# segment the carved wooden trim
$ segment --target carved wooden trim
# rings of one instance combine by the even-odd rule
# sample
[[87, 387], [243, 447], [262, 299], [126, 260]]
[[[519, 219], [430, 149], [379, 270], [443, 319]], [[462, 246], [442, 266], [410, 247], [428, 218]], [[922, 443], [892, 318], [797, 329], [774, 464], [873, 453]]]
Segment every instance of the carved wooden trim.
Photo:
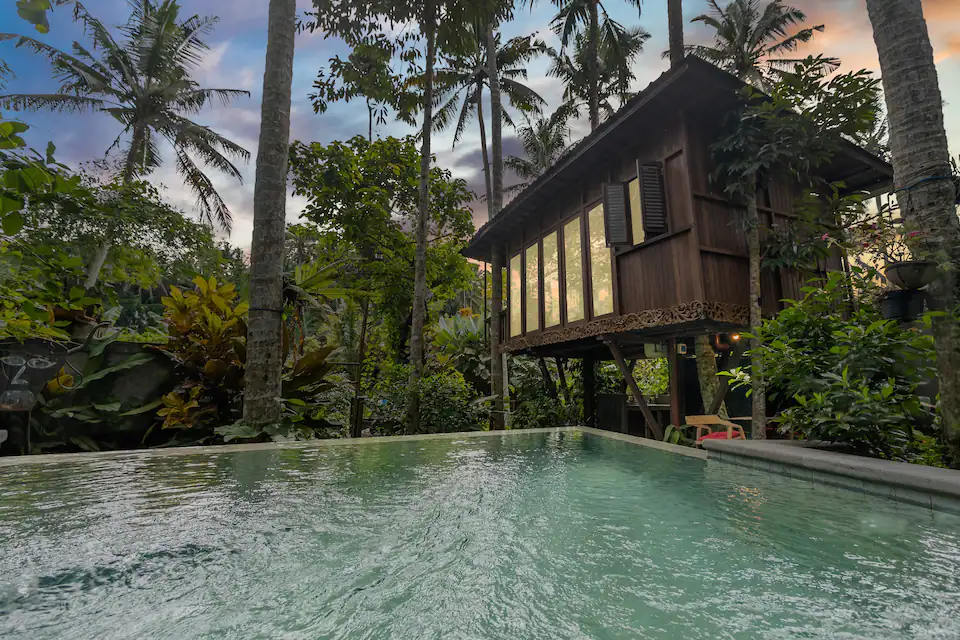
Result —
[[702, 320], [710, 320], [727, 324], [749, 326], [749, 310], [746, 306], [714, 302], [695, 301], [663, 309], [656, 309], [604, 318], [587, 323], [550, 330], [544, 330], [528, 336], [523, 334], [503, 342], [501, 350], [507, 352], [513, 352], [525, 349], [566, 342], [608, 334], [614, 334], [628, 331], [681, 324]]

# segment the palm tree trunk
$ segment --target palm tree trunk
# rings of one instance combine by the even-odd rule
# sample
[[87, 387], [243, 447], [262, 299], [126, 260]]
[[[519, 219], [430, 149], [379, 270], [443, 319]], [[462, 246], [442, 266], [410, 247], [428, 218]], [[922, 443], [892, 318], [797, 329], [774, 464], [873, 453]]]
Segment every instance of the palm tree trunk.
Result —
[[571, 399], [570, 390], [566, 379], [563, 359], [556, 357], [555, 362], [558, 372], [558, 378], [560, 386], [567, 404], [567, 405], [571, 405]]
[[547, 393], [550, 398], [554, 400], [558, 399], [557, 389], [549, 370], [546, 361], [543, 357], [538, 357], [538, 363]]
[[482, 150], [482, 158], [486, 192], [486, 197], [488, 205], [488, 219], [492, 218], [491, 210], [492, 202], [491, 168], [487, 145], [486, 130], [482, 105], [482, 92], [478, 97], [478, 102], [477, 106]]
[[124, 184], [130, 184], [133, 180], [135, 174], [137, 162], [137, 156], [139, 153], [145, 137], [145, 132], [143, 126], [136, 126], [133, 131], [130, 148], [125, 159], [124, 169], [122, 175], [122, 180]]
[[263, 425], [278, 422], [280, 418], [281, 375], [283, 362], [282, 342], [283, 286], [282, 280], [285, 231], [286, 180], [290, 130], [290, 116], [296, 22], [296, 0], [270, 0], [268, 26], [268, 33], [254, 199], [254, 229], [251, 248], [250, 281], [250, 304], [247, 341], [247, 355], [243, 419], [249, 425]]
[[429, 175], [431, 159], [431, 132], [433, 116], [434, 70], [436, 54], [437, 10], [435, 0], [425, 0], [424, 17], [421, 25], [427, 40], [427, 46], [423, 104], [423, 114], [421, 164], [419, 191], [419, 207], [416, 228], [415, 280], [410, 343], [411, 372], [410, 377], [410, 399], [407, 418], [407, 431], [412, 434], [418, 432], [420, 415], [419, 404], [419, 388], [424, 366], [424, 354], [423, 333], [426, 311], [426, 250], [430, 206], [429, 193]]
[[[365, 358], [367, 329], [368, 328], [369, 308], [369, 300], [364, 298], [362, 305], [362, 311], [361, 328], [358, 345], [357, 364], [356, 378], [354, 382], [354, 394], [355, 400], [359, 406], [359, 401], [362, 391], [362, 370]], [[355, 425], [351, 425], [351, 437], [360, 437], [362, 433], [363, 412], [359, 411]]]
[[100, 272], [108, 256], [112, 244], [108, 238], [102, 243], [93, 259], [89, 265], [87, 270], [84, 288], [88, 290], [94, 287], [98, 280]]
[[[708, 335], [701, 335], [696, 337], [695, 348], [697, 369], [700, 389], [704, 408], [704, 413], [708, 413], [720, 389], [720, 381], [717, 376], [718, 372], [716, 356]], [[718, 413], [725, 418], [725, 410], [722, 403]]]
[[501, 249], [495, 247], [492, 258], [491, 271], [490, 335], [490, 351], [491, 383], [492, 393], [495, 397], [492, 410], [492, 428], [501, 429], [505, 427], [504, 414], [505, 388], [501, 352], [500, 348], [501, 338], [502, 287], [503, 279], [502, 270], [505, 265], [505, 257]]
[[889, 123], [890, 147], [900, 208], [904, 218], [927, 232], [912, 249], [922, 258], [936, 260], [941, 266], [937, 280], [929, 288], [937, 307], [949, 312], [947, 316], [935, 319], [933, 329], [935, 339], [940, 393], [939, 409], [944, 437], [956, 463], [960, 465], [960, 329], [954, 315], [960, 302], [960, 278], [956, 276], [960, 263], [960, 231], [955, 204], [956, 194], [951, 177], [951, 168], [942, 108], [942, 99], [930, 40], [920, 0], [866, 0], [878, 52]]
[[[137, 156], [140, 152], [145, 136], [145, 132], [142, 125], [134, 128], [130, 146], [125, 159], [124, 168], [121, 176], [124, 185], [128, 185], [134, 180], [137, 162]], [[102, 268], [105, 263], [112, 245], [110, 238], [113, 229], [109, 227], [106, 230], [106, 238], [97, 251], [87, 270], [84, 288], [89, 290], [96, 285]]]
[[671, 67], [674, 67], [681, 63], [685, 55], [684, 48], [682, 7], [682, 0], [668, 0], [667, 2], [669, 37], [669, 51]]
[[[750, 318], [751, 329], [756, 330], [762, 321], [761, 284], [760, 269], [761, 265], [760, 244], [760, 230], [755, 187], [751, 187], [744, 195], [746, 201], [749, 262]], [[762, 359], [756, 353], [751, 356], [750, 367], [752, 390], [752, 439], [766, 439], [766, 393]], [[758, 349], [759, 343], [755, 337], [751, 342], [751, 349]]]
[[502, 145], [502, 110], [501, 93], [497, 63], [497, 43], [493, 20], [487, 28], [487, 67], [491, 98], [492, 171], [491, 180], [492, 198], [489, 209], [491, 219], [503, 209], [503, 168]]
[[366, 103], [368, 114], [368, 142], [372, 142], [373, 120], [373, 110], [369, 99], [367, 99]]
[[[487, 68], [491, 99], [492, 164], [490, 171], [488, 210], [490, 220], [499, 213], [503, 206], [502, 110], [501, 93], [500, 89], [496, 36], [492, 19], [487, 29]], [[501, 271], [504, 265], [504, 256], [496, 249], [492, 261], [491, 329], [490, 360], [492, 394], [498, 398], [494, 401], [493, 422], [493, 429], [505, 427], [504, 416], [505, 387], [500, 343], [502, 338], [500, 320], [502, 305], [502, 276]]]
[[588, 85], [588, 106], [591, 130], [595, 130], [599, 125], [599, 66], [598, 62], [599, 30], [598, 0], [591, 0], [589, 7], [589, 21], [587, 41], [587, 63]]

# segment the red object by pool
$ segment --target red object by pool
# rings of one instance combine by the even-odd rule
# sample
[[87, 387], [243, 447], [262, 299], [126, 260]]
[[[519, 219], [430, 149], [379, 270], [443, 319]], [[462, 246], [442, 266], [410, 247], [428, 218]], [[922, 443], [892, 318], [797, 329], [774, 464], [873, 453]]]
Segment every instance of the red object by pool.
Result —
[[[698, 442], [707, 439], [730, 439], [728, 432], [725, 430], [708, 434], [698, 438]], [[733, 436], [735, 439], [738, 435], [734, 432]]]

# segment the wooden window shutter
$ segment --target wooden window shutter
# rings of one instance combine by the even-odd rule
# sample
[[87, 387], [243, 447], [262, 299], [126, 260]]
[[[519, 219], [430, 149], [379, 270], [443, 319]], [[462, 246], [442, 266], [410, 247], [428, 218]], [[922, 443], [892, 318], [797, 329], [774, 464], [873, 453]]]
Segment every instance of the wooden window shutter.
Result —
[[607, 247], [626, 246], [631, 245], [630, 238], [629, 222], [627, 215], [627, 204], [628, 200], [627, 185], [623, 183], [604, 183], [603, 188], [603, 205], [606, 242]]
[[641, 205], [645, 231], [648, 238], [668, 233], [666, 201], [662, 167], [659, 163], [641, 164], [640, 173]]

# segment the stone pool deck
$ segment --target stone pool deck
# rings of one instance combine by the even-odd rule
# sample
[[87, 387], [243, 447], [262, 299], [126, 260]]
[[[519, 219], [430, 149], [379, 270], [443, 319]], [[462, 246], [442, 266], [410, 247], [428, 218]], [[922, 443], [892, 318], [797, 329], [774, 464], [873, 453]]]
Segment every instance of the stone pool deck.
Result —
[[932, 510], [960, 514], [960, 471], [862, 457], [811, 448], [800, 442], [777, 441], [708, 440], [703, 443], [709, 459], [789, 476], [816, 483], [841, 487], [863, 493], [881, 496], [900, 502], [921, 506]]

